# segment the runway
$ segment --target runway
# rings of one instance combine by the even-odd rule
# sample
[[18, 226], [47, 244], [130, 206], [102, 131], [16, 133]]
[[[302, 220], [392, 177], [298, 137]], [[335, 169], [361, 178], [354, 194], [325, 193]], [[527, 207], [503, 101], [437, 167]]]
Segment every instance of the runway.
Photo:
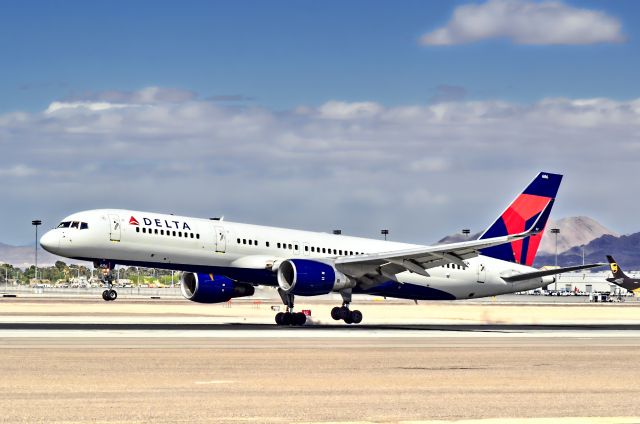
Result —
[[[304, 327], [278, 327], [270, 323], [273, 312], [267, 308], [256, 309], [252, 306], [228, 308], [195, 308], [172, 303], [85, 303], [13, 300], [0, 304], [0, 405], [1, 422], [199, 423], [210, 422], [417, 422], [469, 420], [504, 423], [523, 418], [543, 419], [530, 423], [580, 422], [640, 422], [640, 368], [638, 364], [640, 345], [640, 323], [630, 321], [636, 308], [591, 310], [592, 319], [601, 310], [605, 317], [626, 315], [623, 321], [546, 322], [542, 324], [502, 323], [470, 323], [455, 319], [456, 306], [442, 306], [448, 321], [431, 323], [407, 317], [404, 307], [367, 306], [367, 312], [376, 322], [358, 326], [348, 326], [316, 320]], [[476, 316], [506, 316], [505, 310], [488, 305], [475, 312]], [[405, 317], [399, 324], [387, 317], [388, 313]], [[457, 314], [474, 312], [462, 304]], [[522, 315], [522, 309], [511, 308], [509, 314]], [[576, 308], [569, 313], [580, 317]], [[314, 305], [314, 312], [325, 307]], [[419, 314], [425, 309], [411, 309]]]

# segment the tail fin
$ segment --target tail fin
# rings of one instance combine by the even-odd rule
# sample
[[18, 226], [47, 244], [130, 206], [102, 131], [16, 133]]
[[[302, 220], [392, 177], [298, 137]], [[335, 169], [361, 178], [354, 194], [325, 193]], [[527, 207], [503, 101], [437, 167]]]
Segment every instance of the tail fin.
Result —
[[607, 258], [610, 265], [610, 268], [614, 278], [627, 278], [626, 274], [624, 273], [615, 260], [612, 256], [608, 255], [607, 254]]
[[520, 263], [531, 266], [534, 261], [542, 236], [562, 179], [562, 175], [542, 172], [541, 171], [527, 187], [507, 208], [496, 220], [478, 239], [483, 239], [520, 233], [530, 226], [540, 217], [538, 226], [544, 229], [535, 235], [509, 243], [480, 250], [482, 255], [516, 263]]

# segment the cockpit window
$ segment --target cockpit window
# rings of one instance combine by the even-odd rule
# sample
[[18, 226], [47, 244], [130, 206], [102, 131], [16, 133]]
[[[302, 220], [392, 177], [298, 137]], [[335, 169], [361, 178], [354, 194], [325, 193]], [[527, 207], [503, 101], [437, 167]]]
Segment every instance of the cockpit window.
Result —
[[80, 227], [81, 230], [88, 229], [88, 224], [85, 222], [81, 222]]
[[70, 226], [71, 222], [69, 221], [64, 221], [66, 222], [61, 222], [58, 226], [57, 228], [68, 228]]
[[79, 222], [75, 221], [73, 223], [72, 221], [70, 228], [78, 228], [79, 226]]

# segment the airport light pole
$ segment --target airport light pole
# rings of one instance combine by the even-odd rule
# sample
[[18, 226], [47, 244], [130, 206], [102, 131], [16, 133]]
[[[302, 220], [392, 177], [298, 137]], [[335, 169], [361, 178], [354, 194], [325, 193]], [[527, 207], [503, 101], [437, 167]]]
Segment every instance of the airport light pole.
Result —
[[334, 235], [341, 235], [342, 233], [343, 232], [339, 229], [334, 229], [333, 232]]
[[[558, 228], [553, 228], [549, 231], [551, 231], [551, 233], [555, 235], [555, 265], [557, 268], [558, 264], [558, 234], [560, 233], [560, 229]], [[554, 281], [554, 291], [557, 291], [557, 278], [555, 278]]]
[[42, 220], [32, 220], [32, 225], [35, 226], [35, 274], [34, 276], [37, 281], [38, 278], [38, 263], [37, 265], [38, 257], [38, 226], [42, 224]]
[[470, 233], [470, 229], [466, 228], [462, 230], [462, 234], [467, 238], [469, 237]]
[[551, 233], [555, 235], [555, 266], [558, 266], [558, 234], [560, 233], [560, 229], [557, 228], [553, 228], [549, 231], [551, 231]]
[[384, 237], [385, 242], [387, 239], [387, 235], [389, 234], [389, 230], [387, 229], [383, 229], [382, 228], [381, 233]]

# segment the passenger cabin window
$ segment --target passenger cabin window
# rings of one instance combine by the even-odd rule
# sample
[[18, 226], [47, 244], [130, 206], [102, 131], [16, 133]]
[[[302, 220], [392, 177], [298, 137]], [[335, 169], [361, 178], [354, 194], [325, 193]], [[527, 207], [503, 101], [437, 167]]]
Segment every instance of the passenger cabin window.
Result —
[[277, 248], [281, 248], [281, 244], [279, 241], [277, 244]]
[[196, 235], [196, 239], [200, 239], [200, 237], [199, 233], [197, 234]]
[[270, 244], [268, 241], [265, 243], [267, 248], [268, 246], [269, 248]]
[[237, 244], [240, 244], [241, 243], [241, 239], [239, 237], [237, 240]]
[[138, 227], [136, 227], [136, 232], [139, 233], [140, 232], [140, 228]]

